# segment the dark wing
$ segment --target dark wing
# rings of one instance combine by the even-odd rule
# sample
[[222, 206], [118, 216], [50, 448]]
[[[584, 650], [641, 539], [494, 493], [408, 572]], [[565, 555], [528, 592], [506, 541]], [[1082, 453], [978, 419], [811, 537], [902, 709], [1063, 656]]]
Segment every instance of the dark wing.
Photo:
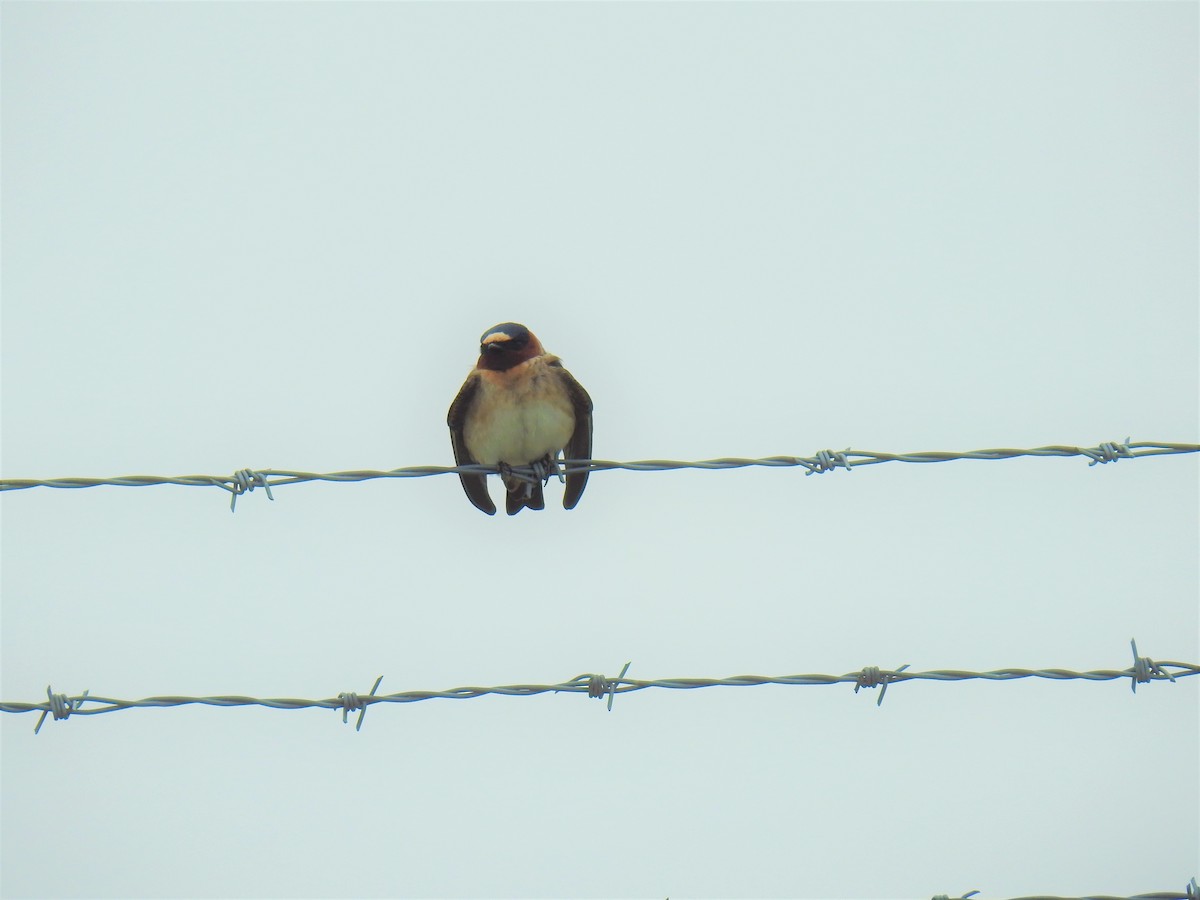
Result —
[[[448, 411], [447, 422], [450, 429], [456, 465], [462, 466], [476, 463], [466, 448], [464, 433], [466, 416], [478, 392], [480, 382], [478, 376], [474, 374], [467, 378]], [[488, 492], [485, 475], [465, 474], [459, 473], [459, 477], [464, 491], [475, 507], [489, 515], [496, 514], [496, 508]]]
[[[593, 407], [591, 399], [586, 391], [565, 368], [560, 368], [560, 375], [570, 397], [574, 409], [575, 419], [575, 428], [564, 450], [564, 457], [569, 460], [588, 460], [592, 458]], [[566, 474], [566, 486], [563, 502], [564, 508], [571, 509], [578, 503], [586, 486], [590, 471], [585, 471]]]

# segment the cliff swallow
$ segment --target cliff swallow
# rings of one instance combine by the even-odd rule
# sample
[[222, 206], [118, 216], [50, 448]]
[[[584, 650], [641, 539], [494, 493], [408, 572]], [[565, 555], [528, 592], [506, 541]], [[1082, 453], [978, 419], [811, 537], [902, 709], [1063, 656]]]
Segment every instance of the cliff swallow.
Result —
[[[480, 356], [452, 404], [447, 418], [457, 465], [499, 465], [507, 493], [506, 512], [512, 516], [524, 508], [544, 509], [543, 484], [520, 480], [504, 470], [512, 466], [533, 465], [548, 476], [558, 471], [557, 454], [564, 450], [567, 459], [591, 459], [592, 436], [592, 402], [586, 391], [564, 367], [559, 357], [546, 353], [538, 338], [523, 325], [504, 322], [486, 331], [480, 339]], [[497, 510], [487, 490], [485, 475], [460, 474], [461, 483], [471, 503], [490, 516]], [[563, 505], [567, 510], [577, 505], [587, 483], [588, 471], [567, 474]]]

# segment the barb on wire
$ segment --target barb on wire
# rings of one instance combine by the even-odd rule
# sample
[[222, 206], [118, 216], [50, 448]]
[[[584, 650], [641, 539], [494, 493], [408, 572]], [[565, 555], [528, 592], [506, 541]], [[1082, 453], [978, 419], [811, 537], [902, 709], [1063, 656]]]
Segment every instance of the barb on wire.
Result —
[[48, 700], [42, 710], [34, 729], [34, 735], [38, 734], [46, 717], [47, 713], [51, 713], [55, 721], [67, 719], [73, 712], [77, 711], [82, 703], [88, 699], [89, 690], [85, 690], [80, 697], [72, 699], [61, 693], [57, 694], [53, 693], [50, 685], [47, 685], [46, 692]]
[[602, 698], [608, 694], [607, 709], [611, 713], [613, 701], [613, 697], [618, 685], [622, 682], [631, 665], [631, 660], [624, 665], [618, 678], [612, 681], [606, 680], [602, 675], [594, 674], [588, 677], [588, 696], [592, 698]]
[[1135, 639], [1131, 639], [1131, 646], [1134, 659], [1133, 674], [1130, 685], [1132, 692], [1136, 693], [1137, 684], [1150, 682], [1154, 676], [1165, 677], [1173, 683], [1175, 679], [1172, 674], [1165, 672], [1159, 664], [1147, 657], [1139, 656]]
[[338, 698], [342, 703], [342, 724], [347, 724], [349, 711], [358, 710], [359, 714], [356, 724], [356, 732], [360, 730], [365, 716], [366, 708], [374, 696], [384, 676], [380, 675], [376, 680], [366, 700], [361, 699], [358, 694], [353, 692], [346, 692], [338, 694]]
[[264, 473], [248, 469], [237, 470], [232, 479], [230, 510], [234, 513], [237, 498], [242, 494], [251, 492], [258, 486], [262, 486], [265, 490], [268, 500], [274, 501], [270, 485], [267, 481]]
[[[890, 462], [929, 463], [962, 460], [997, 460], [1024, 457], [1086, 457], [1090, 466], [1140, 457], [1200, 452], [1200, 443], [1130, 442], [1128, 438], [1123, 442], [1105, 442], [1095, 447], [1049, 446], [1027, 449], [998, 448], [973, 451], [930, 451], [899, 454], [848, 449], [841, 451], [821, 450], [811, 457], [779, 456], [760, 458], [723, 458], [699, 461], [651, 460], [620, 462], [601, 459], [559, 461], [559, 474], [616, 470], [647, 472], [686, 469], [714, 470], [753, 467], [802, 468], [809, 475]], [[136, 487], [166, 484], [220, 488], [231, 493], [231, 510], [239, 496], [262, 486], [272, 501], [271, 487], [313, 481], [338, 483], [451, 474], [497, 474], [500, 467], [487, 465], [420, 466], [383, 470], [355, 470], [327, 473], [269, 469], [242, 469], [232, 475], [190, 475], [174, 476], [132, 475], [108, 478], [70, 477], [51, 479], [0, 479], [0, 492], [41, 487], [72, 489], [102, 486]], [[533, 466], [512, 466], [510, 472], [529, 481], [538, 480], [546, 473]]]
[[[558, 684], [518, 684], [490, 687], [469, 686], [440, 691], [412, 690], [377, 696], [381, 675], [367, 698], [344, 692], [328, 699], [259, 698], [244, 696], [211, 696], [207, 697], [157, 696], [132, 701], [91, 695], [72, 697], [47, 691], [47, 702], [0, 702], [0, 712], [12, 713], [41, 712], [38, 728], [48, 712], [57, 720], [73, 715], [92, 715], [134, 708], [154, 708], [200, 705], [223, 707], [258, 706], [277, 709], [329, 708], [343, 711], [343, 723], [351, 710], [359, 710], [359, 729], [367, 705], [378, 703], [409, 703], [435, 699], [471, 699], [491, 695], [524, 697], [550, 693], [582, 693], [598, 699], [607, 695], [610, 712], [615, 694], [653, 689], [686, 690], [715, 687], [794, 686], [849, 684], [858, 689], [910, 681], [955, 682], [973, 680], [1006, 681], [1029, 678], [1052, 680], [1110, 681], [1128, 678], [1135, 682], [1169, 681], [1200, 674], [1200, 664], [1160, 660], [1143, 668], [1137, 663], [1129, 669], [1078, 671], [1053, 668], [1037, 669], [1009, 668], [983, 672], [952, 670], [908, 671], [907, 664], [894, 671], [871, 667], [841, 675], [807, 674], [777, 676], [743, 675], [721, 678], [676, 678], [645, 680], [627, 678], [628, 661], [617, 678], [609, 680], [598, 674], [582, 674]], [[884, 697], [882, 690], [877, 705]]]
[[887, 688], [892, 679], [892, 675], [902, 672], [908, 668], [910, 664], [904, 664], [892, 673], [886, 673], [874, 666], [865, 667], [859, 674], [855, 687], [856, 695], [861, 688], [873, 688], [882, 686], [877, 702], [877, 707], [881, 707], [883, 701], [886, 694]]

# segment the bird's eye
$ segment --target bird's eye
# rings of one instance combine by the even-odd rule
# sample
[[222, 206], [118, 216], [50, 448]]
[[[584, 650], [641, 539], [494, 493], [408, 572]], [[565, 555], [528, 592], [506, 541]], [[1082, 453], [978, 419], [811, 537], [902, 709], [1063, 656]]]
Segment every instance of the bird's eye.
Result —
[[500, 340], [482, 344], [480, 349], [484, 352], [499, 353], [510, 353], [522, 351], [527, 346], [528, 340], [521, 338], [511, 338], [507, 340]]

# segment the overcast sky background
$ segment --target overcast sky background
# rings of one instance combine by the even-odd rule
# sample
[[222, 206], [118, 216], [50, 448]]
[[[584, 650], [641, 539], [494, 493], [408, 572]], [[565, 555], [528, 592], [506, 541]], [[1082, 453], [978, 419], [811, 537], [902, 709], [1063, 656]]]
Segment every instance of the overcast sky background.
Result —
[[[826, 447], [905, 452], [1198, 438], [1197, 4], [64, 4], [3, 3], [3, 476], [224, 475], [244, 466], [322, 471], [452, 463], [444, 415], [491, 324], [525, 322], [593, 394], [598, 459], [808, 455]], [[1199, 463], [1194, 454], [1089, 467], [1082, 458], [878, 466], [805, 478], [801, 469], [596, 474], [571, 513], [552, 484], [545, 513], [484, 517], [452, 477], [290, 486], [241, 498], [234, 516], [217, 488], [32, 489], [3, 495], [3, 700], [39, 701], [46, 689], [132, 699], [159, 694], [324, 698], [382, 681], [381, 692], [565, 680], [585, 671], [648, 678], [850, 672], [864, 667], [1125, 669], [1131, 636], [1154, 659], [1200, 660]], [[3, 715], [1, 892], [8, 897], [696, 896], [833, 898], [1116, 894], [1179, 889], [1200, 870], [1199, 678], [1129, 690], [1129, 682], [910, 683], [855, 695], [849, 685], [635, 692], [604, 703], [570, 694], [373, 706], [359, 734], [331, 710], [152, 708], [35, 725], [35, 715]]]

